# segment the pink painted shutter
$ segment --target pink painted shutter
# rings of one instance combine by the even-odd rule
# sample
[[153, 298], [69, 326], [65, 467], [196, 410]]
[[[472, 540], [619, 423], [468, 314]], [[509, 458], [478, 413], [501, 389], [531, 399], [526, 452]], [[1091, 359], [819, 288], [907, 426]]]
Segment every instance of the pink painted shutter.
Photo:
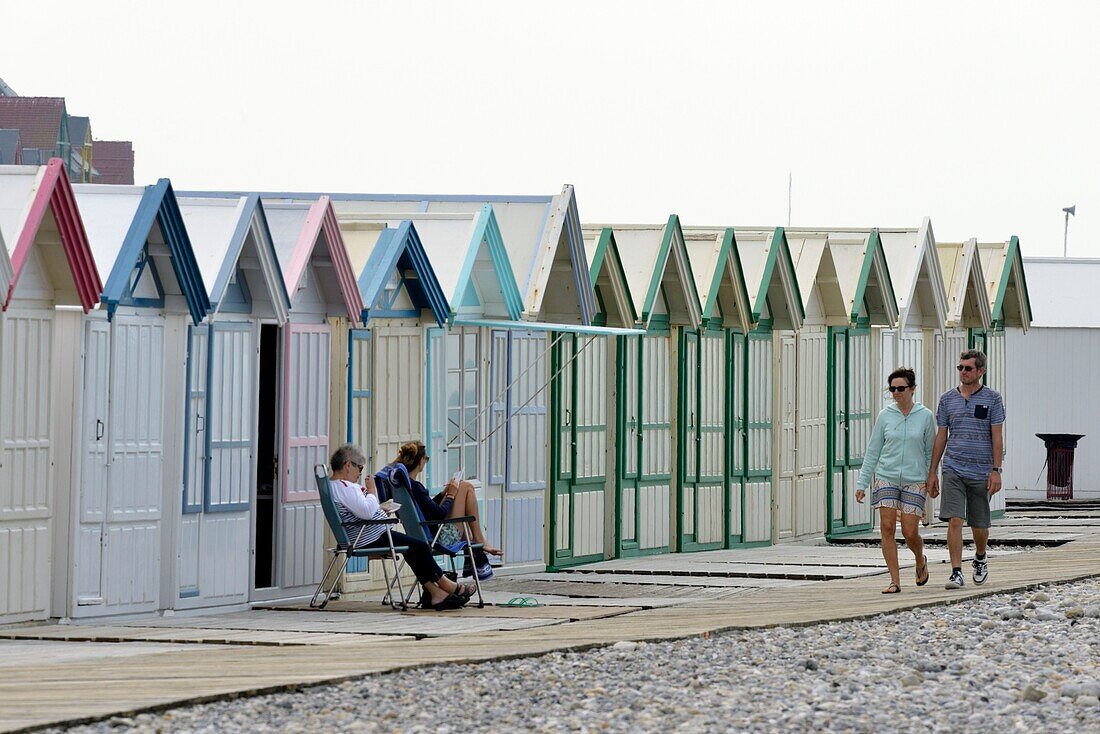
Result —
[[283, 384], [282, 437], [281, 470], [283, 503], [314, 501], [318, 500], [313, 473], [313, 465], [327, 462], [330, 398], [330, 328], [328, 324], [314, 325], [289, 324], [285, 327]]

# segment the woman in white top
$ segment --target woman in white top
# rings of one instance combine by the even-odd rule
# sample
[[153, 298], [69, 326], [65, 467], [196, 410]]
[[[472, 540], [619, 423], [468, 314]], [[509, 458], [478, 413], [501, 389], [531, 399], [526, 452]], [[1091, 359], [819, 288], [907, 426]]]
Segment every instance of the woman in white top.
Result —
[[[333, 500], [349, 539], [355, 548], [389, 548], [384, 537], [386, 525], [366, 525], [363, 520], [386, 519], [387, 513], [380, 508], [373, 477], [368, 474], [365, 485], [358, 484], [367, 460], [355, 445], [345, 444], [336, 450], [330, 460], [332, 471], [330, 486]], [[465, 605], [473, 591], [472, 585], [458, 584], [445, 576], [435, 561], [428, 544], [398, 531], [391, 531], [394, 544], [409, 548], [402, 554], [430, 599], [430, 606], [437, 611], [460, 608]]]

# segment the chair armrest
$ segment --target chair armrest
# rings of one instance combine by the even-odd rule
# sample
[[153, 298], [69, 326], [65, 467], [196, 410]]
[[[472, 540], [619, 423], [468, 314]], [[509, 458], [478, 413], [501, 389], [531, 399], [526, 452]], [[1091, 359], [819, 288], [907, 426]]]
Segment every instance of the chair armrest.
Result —
[[393, 517], [383, 519], [359, 520], [356, 524], [369, 525], [395, 525], [400, 522], [398, 518]]
[[461, 523], [472, 522], [476, 520], [476, 517], [472, 516], [461, 516], [437, 521], [423, 521], [421, 524], [425, 526], [432, 525], [454, 524]]

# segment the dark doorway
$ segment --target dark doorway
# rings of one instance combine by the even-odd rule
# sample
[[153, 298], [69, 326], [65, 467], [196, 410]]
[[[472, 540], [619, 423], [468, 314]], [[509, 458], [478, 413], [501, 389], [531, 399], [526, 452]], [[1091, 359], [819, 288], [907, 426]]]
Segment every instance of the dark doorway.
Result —
[[255, 588], [275, 587], [276, 500], [275, 496], [278, 455], [277, 447], [278, 359], [278, 344], [279, 328], [274, 325], [262, 325], [260, 340], [258, 428], [257, 492], [254, 564]]

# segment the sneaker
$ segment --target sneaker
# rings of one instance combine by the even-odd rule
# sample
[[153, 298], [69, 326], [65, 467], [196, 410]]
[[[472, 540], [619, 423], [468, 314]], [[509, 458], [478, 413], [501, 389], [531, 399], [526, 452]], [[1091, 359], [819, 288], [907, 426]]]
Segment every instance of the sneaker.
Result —
[[953, 571], [947, 582], [946, 581], [944, 589], [951, 590], [960, 589], [964, 587], [964, 580], [961, 571]]
[[980, 585], [986, 581], [988, 574], [988, 563], [986, 559], [979, 560], [975, 557], [973, 561], [973, 580], [975, 584]]

